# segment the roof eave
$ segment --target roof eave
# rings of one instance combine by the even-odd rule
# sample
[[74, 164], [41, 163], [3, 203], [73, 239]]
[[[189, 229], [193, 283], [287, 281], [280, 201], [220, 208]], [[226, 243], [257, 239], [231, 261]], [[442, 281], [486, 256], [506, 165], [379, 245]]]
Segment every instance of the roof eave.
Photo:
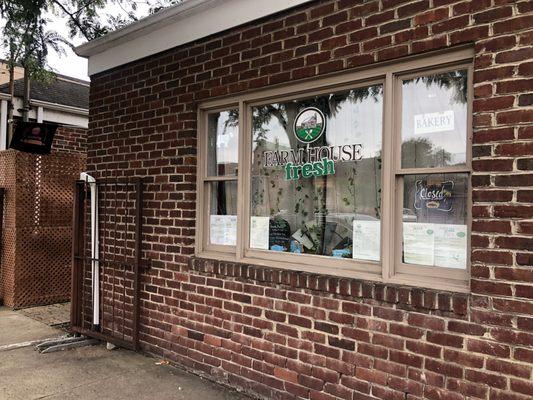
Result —
[[91, 56], [102, 52], [116, 45], [140, 36], [146, 31], [159, 28], [178, 21], [186, 17], [191, 14], [199, 11], [203, 8], [208, 7], [210, 3], [219, 2], [224, 0], [184, 0], [183, 2], [174, 6], [165, 9], [103, 36], [78, 46], [73, 49], [78, 56], [87, 58]]
[[91, 76], [146, 57], [229, 30], [309, 2], [314, 0], [270, 0], [266, 1], [236, 0], [186, 0], [178, 5], [162, 11], [91, 42], [78, 46], [75, 50], [78, 55], [89, 58], [89, 75]]

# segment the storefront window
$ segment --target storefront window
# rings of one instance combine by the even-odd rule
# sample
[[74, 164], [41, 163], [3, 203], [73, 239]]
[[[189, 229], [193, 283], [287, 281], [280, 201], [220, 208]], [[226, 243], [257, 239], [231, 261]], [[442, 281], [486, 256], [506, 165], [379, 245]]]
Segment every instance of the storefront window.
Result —
[[211, 157], [208, 157], [208, 176], [235, 176], [237, 172], [238, 160], [238, 110], [229, 110], [227, 111], [213, 113], [208, 115], [208, 153]]
[[257, 106], [252, 108], [252, 144], [250, 248], [283, 252], [300, 253], [375, 261], [380, 261], [381, 179], [381, 170], [383, 90], [381, 84], [291, 101]]
[[[401, 146], [401, 167], [417, 171], [398, 176], [404, 184], [400, 189], [403, 193], [402, 232], [402, 263], [414, 265], [460, 269], [467, 269], [468, 207], [468, 185], [469, 178], [466, 153], [468, 124], [467, 82], [468, 72], [465, 68], [446, 72], [409, 78], [402, 81]], [[434, 167], [446, 173], [431, 173]]]
[[402, 168], [423, 168], [453, 166], [464, 166], [466, 162], [467, 112], [467, 70], [459, 70], [449, 72], [417, 77], [412, 79], [404, 80], [402, 86], [402, 149]]
[[237, 235], [237, 190], [238, 184], [237, 180], [238, 164], [239, 132], [239, 116], [238, 109], [230, 109], [207, 114], [207, 163], [206, 176], [204, 180], [204, 185], [207, 198], [208, 213], [209, 217], [207, 221], [208, 229], [207, 245], [224, 246], [235, 246]]
[[404, 178], [403, 189], [403, 262], [409, 264], [465, 269], [467, 264], [467, 214], [468, 174], [430, 174], [428, 175], [409, 175]]
[[209, 186], [210, 202], [210, 219], [209, 223], [210, 243], [217, 245], [229, 245], [236, 246], [237, 224], [237, 181], [222, 181], [220, 182], [210, 182]]
[[216, 99], [200, 105], [198, 182], [199, 188], [197, 254], [232, 261], [305, 271], [441, 289], [466, 291], [468, 286], [470, 221], [471, 215], [470, 161], [472, 76], [473, 49], [462, 49], [453, 54], [441, 54], [328, 77], [314, 82], [300, 82], [239, 94], [229, 99]]

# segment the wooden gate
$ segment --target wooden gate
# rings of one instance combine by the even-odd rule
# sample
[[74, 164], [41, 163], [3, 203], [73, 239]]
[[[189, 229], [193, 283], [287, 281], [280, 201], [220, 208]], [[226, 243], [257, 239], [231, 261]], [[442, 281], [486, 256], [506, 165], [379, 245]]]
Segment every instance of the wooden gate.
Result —
[[[71, 328], [73, 332], [110, 342], [119, 346], [138, 350], [140, 287], [139, 283], [142, 257], [142, 205], [143, 183], [141, 178], [113, 178], [99, 180], [93, 184], [82, 181], [76, 181], [73, 230]], [[93, 243], [91, 235], [91, 198], [96, 192], [97, 238]], [[98, 250], [92, 253], [95, 242]]]

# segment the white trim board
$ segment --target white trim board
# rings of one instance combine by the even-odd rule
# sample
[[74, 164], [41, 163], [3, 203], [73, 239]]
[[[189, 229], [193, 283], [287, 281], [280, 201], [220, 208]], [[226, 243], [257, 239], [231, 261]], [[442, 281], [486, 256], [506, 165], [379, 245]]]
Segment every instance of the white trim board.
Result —
[[183, 2], [97, 39], [79, 46], [75, 48], [76, 54], [89, 59], [89, 76], [136, 60], [215, 34], [308, 2], [313, 0], [269, 0], [265, 1], [249, 0], [184, 0]]

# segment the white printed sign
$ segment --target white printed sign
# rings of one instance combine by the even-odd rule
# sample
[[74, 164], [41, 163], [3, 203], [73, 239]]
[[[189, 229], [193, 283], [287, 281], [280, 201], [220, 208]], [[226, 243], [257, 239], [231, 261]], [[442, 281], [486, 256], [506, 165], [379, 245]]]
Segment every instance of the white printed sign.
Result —
[[465, 269], [467, 262], [467, 225], [434, 224], [435, 238], [435, 259], [434, 261], [436, 266], [451, 268]]
[[433, 133], [454, 130], [454, 114], [453, 110], [446, 110], [448, 111], [434, 113], [418, 114], [414, 116], [414, 133], [418, 135], [421, 134]]
[[449, 268], [465, 269], [467, 262], [467, 225], [462, 225], [419, 223], [411, 223], [403, 222], [403, 238], [404, 262], [411, 264], [435, 266]]
[[358, 220], [353, 220], [353, 243], [352, 258], [357, 259], [375, 261], [380, 261], [380, 221]]
[[403, 222], [403, 239], [404, 261], [405, 263], [421, 265], [434, 265], [434, 229], [433, 224], [417, 223], [413, 223]]
[[250, 223], [250, 248], [255, 249], [264, 249], [268, 250], [269, 246], [269, 217], [260, 217], [252, 216]]
[[236, 245], [237, 223], [237, 215], [210, 215], [210, 244], [217, 245], [228, 245], [232, 246]]

